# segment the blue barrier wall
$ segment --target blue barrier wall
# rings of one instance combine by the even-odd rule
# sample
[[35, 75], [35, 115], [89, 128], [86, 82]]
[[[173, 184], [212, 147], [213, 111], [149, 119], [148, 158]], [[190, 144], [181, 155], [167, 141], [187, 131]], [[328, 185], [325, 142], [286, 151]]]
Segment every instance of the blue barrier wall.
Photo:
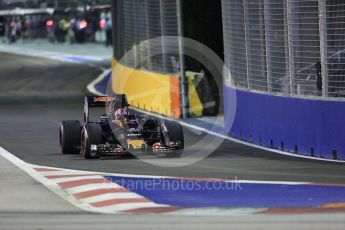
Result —
[[[345, 102], [339, 101], [316, 100], [277, 96], [255, 93], [231, 88], [224, 86], [225, 126], [229, 133], [232, 137], [263, 146], [297, 154], [322, 158], [345, 160]], [[233, 123], [227, 121], [227, 117], [231, 116], [233, 109], [236, 109], [236, 115]], [[229, 98], [234, 92], [236, 90], [237, 98], [237, 106]]]

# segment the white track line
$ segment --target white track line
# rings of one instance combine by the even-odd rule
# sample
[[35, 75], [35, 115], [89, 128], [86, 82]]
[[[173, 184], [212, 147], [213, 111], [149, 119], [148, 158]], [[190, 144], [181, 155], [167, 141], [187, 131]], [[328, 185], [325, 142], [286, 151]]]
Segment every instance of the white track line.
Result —
[[114, 189], [120, 188], [124, 188], [114, 183], [94, 183], [96, 184], [91, 184], [80, 186], [69, 188], [65, 189], [68, 193], [75, 194], [83, 192], [91, 191], [97, 189], [111, 189], [116, 188]]
[[53, 181], [48, 179], [41, 175], [33, 169], [33, 165], [31, 165], [23, 161], [10, 153], [6, 150], [0, 146], [0, 155], [12, 163], [16, 166], [21, 169], [37, 181], [45, 186], [50, 190], [59, 196], [73, 205], [83, 210], [91, 212], [99, 213], [100, 211], [85, 203], [85, 204], [81, 203], [76, 199], [65, 192], [54, 182]]
[[52, 51], [44, 51], [36, 52], [38, 51], [30, 48], [26, 48], [20, 47], [22, 48], [14, 47], [9, 47], [2, 45], [0, 45], [0, 51], [4, 52], [9, 53], [20, 55], [35, 57], [43, 58], [47, 59], [56, 60], [64, 62], [77, 63], [85, 63], [77, 60], [73, 60], [73, 57], [78, 57], [86, 59], [90, 61], [103, 61], [108, 59], [109, 58], [93, 57], [95, 56], [78, 55], [65, 53], [61, 53]]
[[169, 120], [173, 120], [178, 122], [183, 126], [191, 128], [199, 131], [204, 132], [217, 137], [234, 142], [240, 144], [251, 147], [275, 153], [282, 155], [293, 157], [318, 161], [322, 161], [338, 163], [345, 163], [345, 160], [322, 159], [320, 158], [313, 157], [294, 154], [282, 151], [261, 146], [250, 143], [236, 139], [229, 136], [223, 135], [209, 130], [198, 126], [194, 125], [188, 123], [177, 119], [169, 118], [166, 117], [161, 115], [156, 114], [146, 111], [137, 108], [131, 107], [132, 110], [145, 114], [159, 118]]
[[136, 209], [147, 208], [152, 208], [167, 207], [171, 207], [167, 205], [156, 204], [152, 202], [143, 202], [141, 203], [137, 203], [119, 204], [113, 205], [105, 207], [103, 209], [110, 212], [118, 212], [130, 210]]
[[56, 183], [70, 182], [77, 181], [84, 179], [104, 179], [105, 181], [104, 177], [100, 176], [80, 176], [76, 177], [72, 177], [64, 178], [50, 179]]
[[[98, 189], [124, 188], [114, 183], [105, 183], [91, 184], [63, 189], [52, 179], [48, 179], [40, 173], [47, 173], [45, 172], [37, 172], [34, 168], [45, 168], [53, 170], [57, 168], [32, 165], [25, 162], [21, 160], [4, 149], [5, 148], [0, 147], [0, 155], [12, 163], [16, 166], [24, 171], [37, 181], [44, 185], [50, 190], [75, 206], [83, 210], [96, 213], [106, 213], [104, 214], [115, 213], [119, 214], [123, 211], [130, 211], [130, 209], [136, 209], [148, 207], [160, 207], [162, 206], [149, 201], [147, 202], [123, 203], [125, 204], [110, 205], [103, 207], [94, 207], [89, 203], [84, 201], [100, 201], [102, 202], [107, 200], [101, 200], [101, 198], [109, 198], [112, 200], [130, 198], [145, 198], [141, 196], [131, 192], [125, 193], [126, 192], [112, 194], [113, 196], [108, 195], [104, 195], [96, 196], [96, 198], [90, 199], [79, 200], [75, 198], [73, 194], [90, 191]], [[84, 171], [74, 170], [71, 172], [81, 173]], [[96, 178], [100, 178], [104, 179], [104, 177], [100, 176]], [[50, 171], [53, 172], [61, 172], [59, 171]], [[83, 173], [89, 173], [88, 171]], [[57, 169], [60, 170], [65, 170], [63, 169]], [[85, 179], [84, 177], [81, 179]]]
[[81, 202], [90, 203], [92, 203], [104, 201], [116, 199], [120, 200], [123, 199], [141, 198], [145, 198], [135, 193], [129, 192], [123, 192], [121, 193], [111, 193], [99, 195], [82, 199], [80, 199]]
[[44, 176], [69, 176], [82, 174], [86, 176], [87, 176], [88, 174], [93, 175], [98, 173], [93, 173], [91, 172], [87, 173], [80, 171], [71, 172], [69, 171], [43, 171], [45, 172], [41, 172], [39, 173], [43, 175]]
[[[175, 179], [192, 180], [193, 182], [193, 178], [188, 177], [180, 177], [168, 176], [146, 175], [127, 174], [113, 173], [99, 172], [83, 171], [66, 168], [45, 167], [45, 168], [49, 168], [53, 170], [66, 170], [71, 171], [71, 173], [81, 174], [85, 173], [94, 174], [98, 174], [110, 177], [112, 176], [116, 177], [135, 178], [159, 179]], [[216, 180], [220, 180], [221, 182], [228, 183], [240, 183], [261, 184], [271, 184], [292, 185], [299, 185], [314, 184], [314, 182], [307, 181], [303, 182], [289, 181], [275, 181], [253, 180], [233, 180], [229, 179], [211, 178], [201, 178], [209, 181]], [[106, 183], [103, 185], [107, 188], [109, 188], [109, 186], [116, 185], [115, 183]], [[200, 181], [200, 178], [194, 178], [195, 179], [199, 181]], [[35, 166], [38, 167], [43, 167], [41, 166]], [[121, 187], [120, 185], [116, 188]], [[53, 172], [57, 172], [59, 171], [55, 171]]]
[[102, 74], [93, 81], [87, 86], [87, 90], [93, 94], [97, 96], [105, 96], [107, 95], [100, 93], [102, 92], [97, 91], [95, 87], [98, 83], [102, 81], [106, 76], [112, 72], [112, 69], [106, 69], [108, 70], [104, 70]]
[[[136, 178], [158, 179], [174, 179], [191, 180], [193, 181], [193, 178], [187, 177], [161, 176], [153, 175], [146, 175], [126, 174], [110, 173], [102, 172], [98, 172], [84, 171], [76, 170], [65, 168], [60, 168], [46, 167], [54, 170], [55, 169], [63, 170], [67, 170], [73, 172], [77, 174], [87, 173], [94, 174], [98, 174], [110, 177], [114, 176], [115, 177]], [[220, 180], [221, 182], [228, 183], [242, 183], [263, 184], [273, 184], [292, 185], [296, 185], [311, 184], [314, 182], [305, 182], [283, 181], [269, 181], [247, 180], [232, 180], [228, 179], [210, 178], [203, 178], [203, 179], [212, 181], [213, 180]], [[107, 186], [117, 185], [114, 183], [106, 183], [103, 185], [107, 188], [109, 187]], [[199, 180], [201, 179], [198, 178], [194, 178], [194, 179]], [[41, 166], [36, 166], [39, 167], [43, 167]]]
[[[45, 167], [45, 168], [49, 168], [53, 170], [67, 170], [73, 172], [77, 174], [87, 173], [94, 174], [98, 174], [106, 176], [110, 176], [132, 178], [139, 178], [158, 179], [176, 179], [193, 180], [193, 178], [185, 177], [162, 176], [152, 175], [143, 175], [127, 174], [109, 173], [103, 172], [99, 172], [83, 171], [64, 168]], [[299, 185], [312, 184], [315, 182], [311, 182], [305, 181], [307, 182], [286, 181], [279, 181], [249, 180], [233, 180], [227, 179], [211, 178], [207, 178], [209, 180], [219, 180], [225, 183], [235, 183], [233, 182], [240, 183], [262, 184], [271, 184], [292, 185]], [[107, 187], [107, 188], [113, 184], [116, 185], [115, 183], [111, 183], [107, 184], [107, 183], [103, 185]], [[199, 178], [195, 178], [196, 180], [200, 180]], [[35, 166], [38, 167], [43, 167], [41, 166]], [[206, 180], [206, 178], [203, 178], [204, 179]]]
[[246, 216], [251, 215], [262, 212], [268, 210], [265, 208], [235, 208], [231, 209], [213, 208], [185, 208], [187, 209], [183, 209], [163, 214], [164, 215], [175, 215], [190, 216], [194, 216], [196, 215], [201, 217], [204, 216]]

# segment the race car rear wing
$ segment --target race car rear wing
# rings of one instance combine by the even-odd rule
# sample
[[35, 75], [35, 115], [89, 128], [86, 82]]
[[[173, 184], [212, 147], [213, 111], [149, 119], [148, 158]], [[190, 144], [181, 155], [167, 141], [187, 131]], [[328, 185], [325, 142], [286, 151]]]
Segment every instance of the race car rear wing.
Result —
[[113, 102], [117, 104], [119, 108], [124, 108], [129, 106], [127, 99], [127, 96], [124, 94], [115, 94], [117, 95], [109, 96], [86, 96], [84, 99], [84, 121], [85, 123], [89, 122], [89, 108], [98, 107], [104, 107], [108, 104], [106, 103], [111, 103]]
[[102, 107], [106, 106], [106, 103], [117, 101], [123, 104], [121, 105], [124, 107], [128, 106], [126, 94], [118, 94], [118, 95], [108, 96], [86, 96], [85, 99], [85, 105], [87, 105], [89, 107]]

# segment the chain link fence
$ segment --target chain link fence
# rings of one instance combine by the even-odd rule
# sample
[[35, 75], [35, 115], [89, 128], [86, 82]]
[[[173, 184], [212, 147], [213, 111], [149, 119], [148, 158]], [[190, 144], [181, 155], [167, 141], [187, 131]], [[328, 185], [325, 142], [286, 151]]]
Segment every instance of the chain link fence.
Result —
[[[145, 69], [150, 71], [170, 74], [179, 71], [175, 63], [179, 63], [178, 46], [178, 41], [173, 42], [165, 40], [163, 36], [178, 36], [178, 16], [176, 0], [112, 0], [115, 28], [114, 34], [115, 38], [114, 50], [115, 58], [122, 61], [124, 65], [139, 69]], [[158, 37], [162, 37], [162, 39], [149, 40]]]
[[[341, 0], [222, 0], [225, 63], [229, 68], [229, 82], [233, 86], [250, 90], [278, 94], [308, 97], [345, 97], [345, 3]], [[128, 66], [156, 72], [172, 74], [178, 72], [177, 63], [179, 63], [178, 42], [167, 41], [163, 38], [152, 42], [144, 42], [152, 38], [168, 36], [179, 36], [177, 0], [113, 0], [113, 4], [115, 47], [115, 57]]]
[[229, 69], [229, 82], [233, 86], [255, 91], [260, 91], [275, 94], [314, 97], [345, 97], [345, 2], [340, 0], [222, 0], [225, 53], [225, 62]]
[[324, 12], [324, 23], [325, 25], [322, 32], [324, 34], [325, 44], [326, 50], [327, 52], [324, 59], [324, 67], [327, 71], [327, 78], [325, 79], [325, 83], [327, 87], [325, 92], [327, 96], [334, 97], [345, 97], [345, 2], [341, 0], [327, 0], [324, 4], [323, 8]]

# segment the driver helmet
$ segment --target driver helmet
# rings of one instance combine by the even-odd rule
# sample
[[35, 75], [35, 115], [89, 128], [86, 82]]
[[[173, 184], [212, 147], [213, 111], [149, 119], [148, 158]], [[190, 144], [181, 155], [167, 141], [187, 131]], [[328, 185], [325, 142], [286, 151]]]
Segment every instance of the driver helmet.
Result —
[[115, 113], [115, 116], [127, 116], [128, 114], [128, 110], [124, 108], [120, 108], [122, 109], [117, 109]]

